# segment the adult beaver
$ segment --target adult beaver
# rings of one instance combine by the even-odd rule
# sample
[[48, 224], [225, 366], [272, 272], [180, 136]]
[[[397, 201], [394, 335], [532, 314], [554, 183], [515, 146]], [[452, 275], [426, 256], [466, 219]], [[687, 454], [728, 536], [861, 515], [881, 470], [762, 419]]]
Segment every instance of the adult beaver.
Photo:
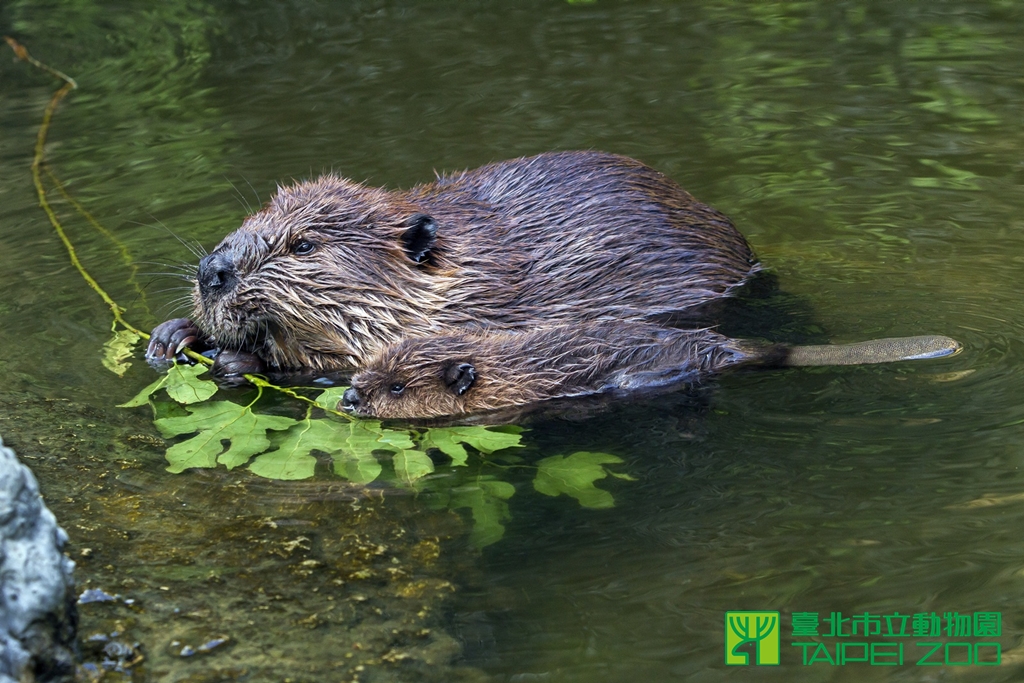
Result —
[[407, 339], [385, 348], [356, 373], [339, 406], [358, 415], [385, 418], [428, 418], [484, 412], [562, 398], [698, 383], [713, 374], [739, 365], [786, 366], [863, 364], [947, 356], [959, 352], [960, 344], [945, 336], [928, 336], [881, 339], [856, 344], [792, 347], [732, 339], [707, 329], [683, 330], [648, 324], [604, 321], [570, 326], [556, 326], [521, 332], [462, 332]]
[[146, 355], [152, 361], [170, 361], [181, 347], [199, 341], [228, 350], [214, 368], [224, 374], [270, 369], [323, 371], [353, 368], [396, 339], [447, 330], [493, 328], [512, 330], [604, 319], [649, 320], [696, 313], [704, 304], [733, 294], [760, 266], [745, 239], [724, 215], [696, 200], [665, 175], [633, 159], [601, 152], [560, 152], [491, 164], [403, 191], [387, 191], [329, 175], [280, 190], [264, 209], [251, 216], [200, 262], [193, 293], [194, 319], [175, 319], [155, 328]]

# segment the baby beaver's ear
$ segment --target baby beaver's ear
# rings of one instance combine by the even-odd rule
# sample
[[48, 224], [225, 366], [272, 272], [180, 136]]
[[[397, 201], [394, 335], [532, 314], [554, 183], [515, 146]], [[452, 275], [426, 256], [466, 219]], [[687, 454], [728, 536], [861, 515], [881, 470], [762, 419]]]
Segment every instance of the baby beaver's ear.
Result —
[[428, 260], [432, 249], [436, 241], [437, 225], [433, 218], [426, 214], [419, 213], [411, 216], [405, 223], [407, 227], [401, 237], [404, 249], [411, 260], [416, 263], [422, 263]]
[[473, 384], [476, 378], [476, 371], [473, 365], [469, 363], [463, 363], [453, 362], [448, 365], [444, 372], [444, 379], [445, 383], [452, 392], [460, 396], [464, 394]]

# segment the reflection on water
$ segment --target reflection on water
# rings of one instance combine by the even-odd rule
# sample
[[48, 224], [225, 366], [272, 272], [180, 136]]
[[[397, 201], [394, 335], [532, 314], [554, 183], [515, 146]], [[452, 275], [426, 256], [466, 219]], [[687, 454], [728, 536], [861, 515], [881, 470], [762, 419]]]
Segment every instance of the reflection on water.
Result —
[[[698, 396], [656, 399], [578, 421], [550, 420], [528, 432], [530, 458], [586, 450], [618, 454], [635, 481], [604, 479], [618, 507], [595, 511], [533, 493], [528, 479], [518, 481], [506, 538], [474, 560], [456, 540], [455, 519], [431, 514], [411, 497], [384, 497], [376, 539], [421, 517], [428, 527], [394, 552], [404, 568], [421, 542], [439, 543], [445, 562], [420, 571], [432, 581], [459, 585], [445, 617], [425, 627], [461, 637], [466, 662], [503, 681], [747, 680], [750, 670], [724, 666], [721, 621], [727, 609], [828, 613], [1002, 612], [1004, 664], [990, 669], [798, 665], [799, 653], [783, 633], [783, 666], [756, 672], [771, 680], [935, 680], [936, 673], [964, 680], [1015, 680], [1024, 554], [1016, 532], [1024, 521], [1020, 472], [1024, 425], [1022, 302], [1015, 286], [1024, 260], [1022, 209], [1024, 15], [1015, 3], [745, 2], [450, 3], [168, 2], [147, 13], [95, 1], [59, 8], [24, 0], [4, 4], [0, 17], [39, 56], [77, 77], [82, 86], [59, 111], [48, 155], [69, 190], [116, 234], [145, 272], [160, 273], [195, 258], [160, 226], [210, 247], [281, 181], [330, 169], [381, 185], [406, 186], [449, 170], [551, 149], [595, 148], [633, 155], [674, 176], [695, 195], [731, 215], [791, 298], [759, 332], [781, 339], [845, 341], [927, 333], [947, 334], [965, 343], [965, 352], [949, 360], [893, 366], [743, 372], [724, 377]], [[318, 654], [356, 623], [390, 624], [353, 597], [367, 593], [344, 560], [344, 525], [330, 525], [349, 499], [254, 480], [243, 471], [224, 478], [164, 474], [148, 417], [112, 411], [152, 377], [138, 362], [122, 381], [101, 368], [99, 350], [110, 331], [103, 305], [79, 282], [37, 208], [27, 172], [34, 132], [51, 85], [44, 78], [4, 59], [0, 61], [0, 182], [5, 200], [0, 208], [0, 366], [6, 379], [0, 432], [33, 461], [49, 499], [81, 551], [85, 542], [103, 563], [76, 557], [85, 584], [159, 597], [161, 585], [219, 595], [215, 612], [256, 610], [269, 591], [300, 607], [258, 625], [290, 636], [287, 657], [309, 657], [311, 680], [332, 680], [329, 668], [369, 680], [423, 680], [429, 670], [378, 658], [411, 645], [380, 640], [362, 673], [342, 653]], [[172, 316], [180, 282], [153, 274], [140, 296], [108, 243], [61, 205], [85, 261], [140, 326]], [[316, 530], [315, 543], [298, 561], [268, 552], [265, 572], [224, 587], [203, 577], [254, 562], [251, 548], [291, 542], [256, 522], [265, 518]], [[323, 563], [345, 583], [330, 594], [349, 617], [317, 622], [313, 589], [322, 587], [306, 560]], [[208, 662], [239, 678], [259, 637], [239, 625], [234, 655], [210, 653]], [[382, 611], [399, 609], [397, 584], [381, 579], [371, 597]], [[64, 400], [86, 412], [79, 416], [27, 408]], [[203, 556], [158, 552], [162, 534]], [[185, 626], [171, 634], [144, 631], [162, 653]], [[434, 656], [410, 649], [417, 662], [454, 653], [440, 637]], [[230, 628], [191, 607], [203, 629]], [[136, 502], [112, 515], [109, 501], [132, 496]], [[47, 437], [71, 430], [97, 438]], [[224, 522], [238, 505], [238, 526]]]

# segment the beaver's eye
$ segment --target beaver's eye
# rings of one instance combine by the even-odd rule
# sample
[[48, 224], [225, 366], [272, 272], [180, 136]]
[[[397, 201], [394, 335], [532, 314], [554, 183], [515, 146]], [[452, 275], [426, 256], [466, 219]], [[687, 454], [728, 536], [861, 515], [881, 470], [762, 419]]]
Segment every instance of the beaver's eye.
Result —
[[299, 255], [307, 255], [313, 252], [316, 248], [316, 245], [312, 242], [303, 240], [296, 243], [292, 246], [292, 253]]
[[393, 383], [389, 388], [390, 393], [395, 396], [401, 396], [405, 389], [405, 385], [401, 383]]

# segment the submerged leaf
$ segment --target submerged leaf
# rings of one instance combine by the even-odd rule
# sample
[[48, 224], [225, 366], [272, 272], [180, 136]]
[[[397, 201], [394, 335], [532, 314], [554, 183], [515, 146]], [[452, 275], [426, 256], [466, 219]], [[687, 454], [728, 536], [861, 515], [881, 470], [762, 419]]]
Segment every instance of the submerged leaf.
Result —
[[[397, 450], [410, 449], [414, 448], [414, 443], [409, 432], [380, 428], [380, 423], [375, 423], [379, 440], [383, 444]], [[373, 429], [372, 426], [365, 429]]]
[[464, 443], [471, 446], [480, 452], [488, 455], [503, 449], [522, 446], [521, 441], [521, 428], [512, 429], [504, 428], [500, 430], [481, 426], [460, 426], [428, 429], [424, 437], [424, 446], [429, 439], [429, 446], [437, 448], [451, 457], [456, 465], [465, 464], [466, 450], [457, 444]]
[[[388, 451], [399, 454], [415, 446], [407, 433], [384, 429], [379, 421], [362, 421], [342, 422], [326, 419], [308, 419], [290, 428], [278, 441], [278, 448], [257, 458], [250, 467], [253, 472], [264, 477], [280, 479], [298, 479], [312, 476], [315, 465], [314, 449], [332, 457], [334, 473], [356, 483], [368, 483], [375, 480], [382, 472], [382, 466], [373, 452]], [[422, 463], [413, 456], [413, 460], [400, 475], [409, 482], [421, 475]]]
[[478, 477], [474, 482], [454, 488], [448, 500], [448, 505], [451, 509], [470, 508], [473, 519], [473, 528], [468, 539], [475, 547], [482, 548], [495, 543], [503, 537], [505, 530], [503, 522], [508, 521], [511, 517], [508, 505], [506, 501], [514, 495], [515, 489], [512, 484], [497, 480], [489, 475]]
[[566, 457], [554, 456], [543, 459], [538, 464], [539, 469], [533, 487], [540, 493], [551, 496], [557, 496], [563, 493], [577, 499], [583, 507], [594, 508], [609, 508], [614, 506], [614, 500], [611, 494], [594, 486], [594, 481], [605, 478], [609, 473], [603, 465], [621, 463], [622, 459], [606, 453], [576, 452]]
[[436, 448], [450, 457], [452, 466], [464, 466], [467, 464], [468, 452], [448, 430], [435, 428], [426, 431], [421, 440], [421, 447], [424, 449]]
[[375, 456], [368, 452], [353, 452], [343, 451], [333, 456], [333, 471], [338, 475], [354, 483], [368, 483], [376, 480], [382, 470], [382, 466]]
[[400, 450], [394, 457], [393, 461], [395, 470], [400, 479], [406, 483], [410, 484], [430, 473], [434, 471], [434, 464], [424, 452], [416, 450]]
[[183, 404], [199, 403], [207, 400], [217, 392], [218, 388], [215, 382], [211, 380], [198, 379], [198, 375], [205, 373], [209, 369], [204, 365], [198, 365], [176, 364], [167, 371], [167, 378], [166, 391], [173, 400]]
[[163, 375], [136, 394], [133, 398], [126, 402], [117, 406], [124, 408], [139, 407], [147, 404], [151, 395], [163, 387], [167, 381], [167, 375]]
[[313, 476], [316, 462], [316, 458], [311, 455], [312, 450], [328, 450], [332, 447], [328, 445], [334, 435], [329, 424], [321, 420], [313, 421], [307, 420], [292, 426], [283, 434], [277, 449], [257, 456], [249, 467], [253, 473], [266, 478], [285, 480], [305, 479]]
[[[230, 469], [246, 462], [251, 457], [266, 450], [271, 444], [265, 433], [269, 430], [285, 430], [297, 423], [294, 419], [254, 413], [249, 407], [225, 401], [219, 401], [188, 407], [189, 416], [157, 419], [154, 424], [167, 437], [197, 432], [196, 436], [175, 445], [168, 449], [166, 456], [170, 464], [167, 470], [176, 473], [194, 467], [214, 468], [219, 461]], [[223, 444], [224, 440], [229, 442], [226, 450]]]
[[360, 453], [369, 453], [375, 450], [388, 450], [396, 452], [400, 450], [415, 448], [408, 433], [387, 429], [383, 429], [379, 421], [365, 420], [360, 420], [347, 423], [333, 422], [344, 439], [344, 445], [347, 452]]
[[114, 331], [114, 336], [103, 345], [104, 353], [102, 365], [121, 378], [132, 363], [126, 359], [131, 358], [135, 346], [141, 338], [137, 333], [124, 329]]

